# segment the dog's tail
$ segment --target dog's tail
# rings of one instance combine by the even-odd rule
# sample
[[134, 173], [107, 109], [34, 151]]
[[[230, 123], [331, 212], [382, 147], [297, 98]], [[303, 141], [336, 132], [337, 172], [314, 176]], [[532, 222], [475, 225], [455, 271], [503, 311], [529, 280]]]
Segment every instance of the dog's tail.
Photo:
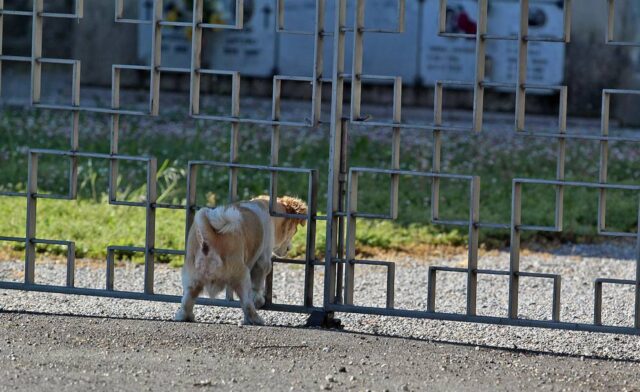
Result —
[[242, 217], [240, 211], [234, 206], [226, 206], [206, 210], [206, 216], [211, 226], [217, 233], [224, 234], [232, 233], [240, 231], [241, 227]]

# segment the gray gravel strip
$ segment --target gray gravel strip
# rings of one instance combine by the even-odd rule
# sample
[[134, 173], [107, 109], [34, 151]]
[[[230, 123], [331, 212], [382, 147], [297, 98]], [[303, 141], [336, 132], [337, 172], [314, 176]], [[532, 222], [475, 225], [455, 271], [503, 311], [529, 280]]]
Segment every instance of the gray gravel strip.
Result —
[[[578, 356], [631, 360], [640, 360], [640, 337], [514, 327], [348, 314], [339, 314], [347, 331], [414, 338], [436, 342], [450, 342], [499, 348], [518, 349]], [[558, 273], [562, 275], [562, 302], [561, 317], [563, 321], [591, 323], [593, 318], [593, 278], [600, 277], [631, 279], [635, 274], [632, 246], [616, 244], [564, 246], [553, 253], [523, 252], [521, 269], [533, 272]], [[0, 311], [18, 311], [155, 320], [171, 320], [178, 305], [152, 302], [0, 290]], [[426, 286], [428, 265], [465, 266], [465, 255], [422, 262], [406, 258], [397, 258], [396, 285], [396, 308], [426, 310]], [[520, 311], [522, 317], [537, 319], [551, 319], [551, 281], [529, 278], [521, 280]], [[608, 285], [604, 290], [603, 324], [632, 326], [633, 306], [633, 287]], [[357, 266], [355, 301], [356, 305], [385, 306], [385, 268]], [[507, 276], [481, 276], [479, 282], [478, 311], [481, 315], [505, 316], [507, 309]], [[303, 271], [298, 266], [276, 265], [274, 277], [274, 303], [302, 303]], [[444, 273], [438, 277], [437, 310], [463, 313], [465, 301], [465, 274]], [[197, 321], [212, 323], [235, 324], [241, 321], [241, 310], [216, 307], [196, 306]], [[180, 271], [164, 265], [156, 265], [155, 293], [166, 294], [181, 294]], [[116, 269], [115, 289], [142, 291], [143, 267], [126, 264]], [[75, 283], [79, 287], [104, 287], [105, 272], [97, 263], [78, 263]], [[49, 262], [36, 264], [36, 279], [38, 283], [65, 284], [65, 264]], [[305, 322], [305, 315], [261, 311], [268, 325], [299, 326]], [[507, 252], [490, 252], [480, 257], [479, 268], [508, 269], [509, 258]], [[18, 281], [22, 278], [22, 263], [17, 261], [0, 262], [0, 279]], [[322, 269], [317, 269], [315, 302], [321, 304]], [[602, 255], [615, 255], [615, 260]]]

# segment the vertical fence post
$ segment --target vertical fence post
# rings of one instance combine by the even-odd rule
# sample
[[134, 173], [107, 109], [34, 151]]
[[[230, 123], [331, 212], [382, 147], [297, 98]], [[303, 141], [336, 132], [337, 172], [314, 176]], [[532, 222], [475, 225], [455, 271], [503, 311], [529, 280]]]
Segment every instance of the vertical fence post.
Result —
[[[270, 162], [271, 166], [277, 166], [279, 162], [280, 138], [281, 125], [274, 123], [280, 121], [281, 95], [281, 91], [282, 81], [275, 76], [273, 79], [272, 104], [272, 115], [271, 117], [274, 124], [272, 125], [270, 153]], [[275, 199], [277, 195], [278, 176], [276, 171], [272, 170], [270, 173], [270, 192], [269, 209], [273, 211]], [[266, 277], [265, 288], [265, 304], [272, 304], [273, 284], [273, 268]]]
[[[239, 133], [240, 129], [240, 123], [234, 120], [231, 124], [230, 135], [230, 140], [229, 163], [236, 163], [239, 158], [239, 149], [240, 137]], [[235, 71], [232, 76], [232, 100], [231, 115], [235, 118], [239, 117], [240, 113], [240, 75]], [[237, 192], [238, 169], [233, 167], [229, 169], [229, 202], [236, 202], [238, 197]]]
[[[556, 179], [559, 181], [564, 181], [565, 177], [566, 149], [566, 140], [563, 136], [558, 139], [557, 153], [556, 170]], [[564, 186], [559, 184], [556, 188], [555, 215], [554, 221], [556, 230], [561, 231], [563, 227], [564, 195]], [[566, 86], [562, 86], [560, 90], [559, 129], [559, 134], [565, 134], [567, 129], [566, 118], [567, 120], [567, 97], [568, 91]]]
[[478, 275], [477, 271], [479, 231], [478, 227], [479, 219], [479, 211], [480, 207], [479, 203], [480, 195], [480, 177], [474, 176], [470, 184], [470, 208], [469, 212], [468, 243], [468, 260], [467, 283], [467, 315], [472, 316], [476, 316], [477, 290], [477, 281]]
[[[433, 132], [432, 165], [432, 171], [437, 174], [441, 171], [442, 131], [436, 127], [442, 125], [443, 93], [443, 87], [442, 83], [438, 81], [435, 86], [434, 95], [434, 122], [435, 128]], [[440, 179], [437, 175], [432, 178], [431, 203], [431, 219], [433, 223], [439, 219]]]
[[[73, 65], [72, 88], [72, 106], [75, 108], [79, 108], [80, 104], [80, 86], [81, 64], [78, 60]], [[75, 199], [77, 195], [77, 186], [78, 164], [77, 156], [70, 157], [69, 172], [69, 199]], [[75, 152], [79, 151], [79, 110], [77, 109], [72, 111], [72, 120], [70, 136], [70, 151]]]
[[598, 326], [602, 324], [602, 282], [596, 279], [594, 283], [594, 319], [593, 323]]
[[517, 64], [518, 70], [518, 80], [516, 90], [516, 131], [525, 131], [526, 90], [528, 47], [528, 36], [527, 38], [529, 22], [529, 0], [520, 0], [520, 14], [518, 38], [518, 60]]
[[346, 246], [345, 263], [344, 303], [350, 305], [354, 304], [353, 303], [355, 266], [353, 262], [355, 258], [357, 220], [354, 214], [357, 212], [358, 192], [358, 173], [350, 170], [348, 184], [347, 207], [346, 209], [347, 219]]
[[[4, 14], [0, 12], [0, 97], [2, 97], [2, 80], [1, 76], [2, 74], [2, 61], [1, 57], [3, 54], [3, 41], [4, 19]], [[4, 0], [0, 0], [0, 9], [4, 9]]]
[[305, 261], [304, 296], [304, 307], [313, 307], [314, 278], [315, 274], [315, 252], [317, 203], [317, 192], [318, 174], [315, 170], [310, 173], [307, 197], [308, 204]]
[[[611, 96], [607, 91], [603, 91], [602, 98], [601, 121], [601, 136], [605, 137], [609, 137], [609, 126], [610, 112]], [[603, 184], [607, 182], [608, 174], [608, 157], [609, 149], [608, 140], [602, 139], [600, 141], [599, 179], [599, 182]], [[606, 225], [607, 195], [607, 190], [603, 187], [599, 189], [598, 198], [598, 205], [597, 228], [598, 232], [605, 231]]]
[[200, 109], [199, 105], [200, 99], [200, 83], [201, 75], [200, 70], [201, 66], [202, 36], [203, 31], [201, 24], [203, 21], [203, 0], [193, 0], [193, 7], [192, 32], [190, 74], [190, 115], [196, 115], [200, 113]]
[[510, 253], [509, 290], [508, 317], [515, 320], [518, 316], [519, 273], [520, 245], [520, 238], [521, 212], [521, 202], [522, 184], [514, 180], [512, 190], [511, 228]]
[[640, 328], [640, 204], [639, 202], [638, 215], [638, 223], [637, 225], [638, 229], [636, 239], [636, 253], [635, 255], [636, 259], [635, 290], [635, 295], [634, 318], [634, 328]]
[[355, 121], [360, 120], [361, 116], [360, 108], [361, 96], [363, 57], [363, 47], [365, 0], [357, 0], [355, 7], [354, 37], [352, 67], [351, 90], [351, 95], [350, 118]]
[[330, 151], [327, 202], [327, 220], [325, 262], [324, 303], [325, 307], [334, 303], [335, 297], [336, 275], [336, 266], [335, 259], [337, 255], [337, 247], [338, 241], [337, 236], [339, 223], [337, 214], [341, 203], [340, 184], [340, 168], [342, 145], [342, 126], [344, 82], [344, 62], [345, 34], [344, 30], [346, 19], [346, 0], [336, 0], [333, 45], [332, 92], [331, 107], [330, 138]]
[[147, 182], [146, 207], [145, 248], [145, 267], [144, 290], [145, 294], [153, 294], [154, 290], [154, 273], [155, 251], [155, 235], [156, 213], [157, 191], [157, 162], [155, 158], [149, 158], [147, 165]]
[[324, 55], [324, 37], [325, 33], [324, 29], [325, 11], [325, 0], [316, 0], [315, 24], [314, 45], [314, 63], [312, 87], [312, 102], [311, 125], [314, 127], [318, 126], [320, 120], [322, 100], [322, 82], [324, 63], [323, 59]]
[[[112, 158], [109, 162], [109, 172], [108, 197], [110, 202], [116, 201], [117, 197], [118, 173], [118, 159]], [[110, 155], [118, 155], [120, 116], [117, 112], [111, 115], [110, 144]], [[120, 108], [120, 79], [121, 73], [120, 69], [116, 67], [112, 67], [112, 89], [111, 108], [115, 110]]]
[[[393, 102], [393, 120], [394, 124], [400, 124], [402, 120], [401, 112], [402, 104], [402, 79], [398, 77], [394, 79]], [[401, 143], [401, 128], [395, 125], [392, 129], [392, 151], [391, 168], [395, 170], [400, 170]], [[390, 215], [391, 219], [397, 219], [398, 215], [398, 208], [399, 186], [400, 177], [399, 174], [391, 174], [390, 189]]]
[[473, 116], [473, 130], [478, 133], [482, 130], [484, 106], [484, 85], [486, 61], [486, 40], [485, 35], [487, 32], [488, 0], [478, 0], [478, 13], [477, 20], [476, 43], [476, 55], [475, 74], [474, 93]]
[[37, 197], [38, 185], [38, 156], [36, 153], [29, 151], [28, 156], [28, 170], [27, 189], [26, 224], [25, 247], [25, 284], [34, 284], [34, 276], [36, 252], [36, 246], [35, 242], [36, 236]]
[[41, 91], [41, 82], [42, 66], [40, 60], [42, 56], [42, 45], [43, 23], [43, 18], [42, 13], [44, 10], [43, 0], [33, 0], [32, 35], [31, 74], [31, 100], [32, 104], [40, 103]]
[[150, 92], [149, 113], [152, 115], [158, 115], [159, 111], [160, 79], [160, 73], [162, 45], [162, 27], [159, 22], [162, 20], [163, 8], [163, 0], [153, 0], [152, 29], [151, 59], [150, 62]]
[[186, 210], [185, 223], [185, 248], [189, 247], [188, 246], [188, 241], [189, 231], [193, 223], [197, 205], [197, 195], [196, 191], [197, 187], [197, 177], [198, 167], [194, 164], [190, 162], [188, 165], [187, 174], [187, 190], [185, 212]]
[[[240, 123], [234, 120], [231, 124], [230, 134], [229, 161], [231, 163], [236, 163], [239, 157], [240, 129]], [[232, 76], [232, 100], [231, 115], [235, 118], [239, 117], [240, 113], [240, 75], [235, 71]], [[238, 186], [238, 169], [233, 167], [229, 168], [228, 201], [230, 203], [236, 202], [238, 198], [237, 190]], [[232, 287], [227, 286], [225, 297], [228, 301], [234, 299]]]

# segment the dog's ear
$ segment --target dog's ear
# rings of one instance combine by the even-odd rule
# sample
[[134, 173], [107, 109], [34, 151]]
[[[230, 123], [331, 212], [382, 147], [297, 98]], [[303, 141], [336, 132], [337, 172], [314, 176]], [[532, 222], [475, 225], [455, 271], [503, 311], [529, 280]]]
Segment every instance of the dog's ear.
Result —
[[302, 200], [294, 197], [285, 196], [278, 199], [278, 200], [286, 210], [286, 213], [290, 214], [307, 215], [307, 207], [306, 203]]
[[[287, 196], [278, 199], [279, 203], [284, 207], [287, 214], [306, 215], [308, 211], [307, 205], [303, 200], [293, 197]], [[306, 224], [306, 219], [293, 219], [291, 221], [295, 229], [299, 225], [304, 227]]]
[[306, 226], [306, 220], [304, 219], [289, 219], [291, 220], [287, 220], [286, 225], [292, 229], [293, 230], [297, 230], [298, 226], [302, 226], [302, 227]]

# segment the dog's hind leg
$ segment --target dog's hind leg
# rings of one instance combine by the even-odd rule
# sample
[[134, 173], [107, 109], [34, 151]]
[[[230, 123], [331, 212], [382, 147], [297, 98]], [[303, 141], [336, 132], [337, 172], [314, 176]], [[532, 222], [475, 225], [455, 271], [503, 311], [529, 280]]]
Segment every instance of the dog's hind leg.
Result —
[[264, 322], [257, 312], [254, 303], [252, 285], [249, 268], [245, 268], [244, 275], [234, 288], [239, 298], [244, 314], [244, 325], [263, 325]]
[[266, 256], [267, 257], [261, 257], [256, 263], [251, 270], [251, 276], [253, 296], [253, 300], [256, 308], [260, 308], [263, 307], [266, 301], [265, 296], [265, 284], [267, 275], [271, 272], [272, 268], [270, 257]]
[[195, 320], [193, 312], [193, 308], [195, 304], [195, 300], [201, 292], [204, 286], [199, 282], [190, 282], [190, 284], [184, 286], [184, 290], [183, 297], [181, 303], [181, 307], [178, 311], [175, 316], [175, 321], [186, 321], [191, 322]]

